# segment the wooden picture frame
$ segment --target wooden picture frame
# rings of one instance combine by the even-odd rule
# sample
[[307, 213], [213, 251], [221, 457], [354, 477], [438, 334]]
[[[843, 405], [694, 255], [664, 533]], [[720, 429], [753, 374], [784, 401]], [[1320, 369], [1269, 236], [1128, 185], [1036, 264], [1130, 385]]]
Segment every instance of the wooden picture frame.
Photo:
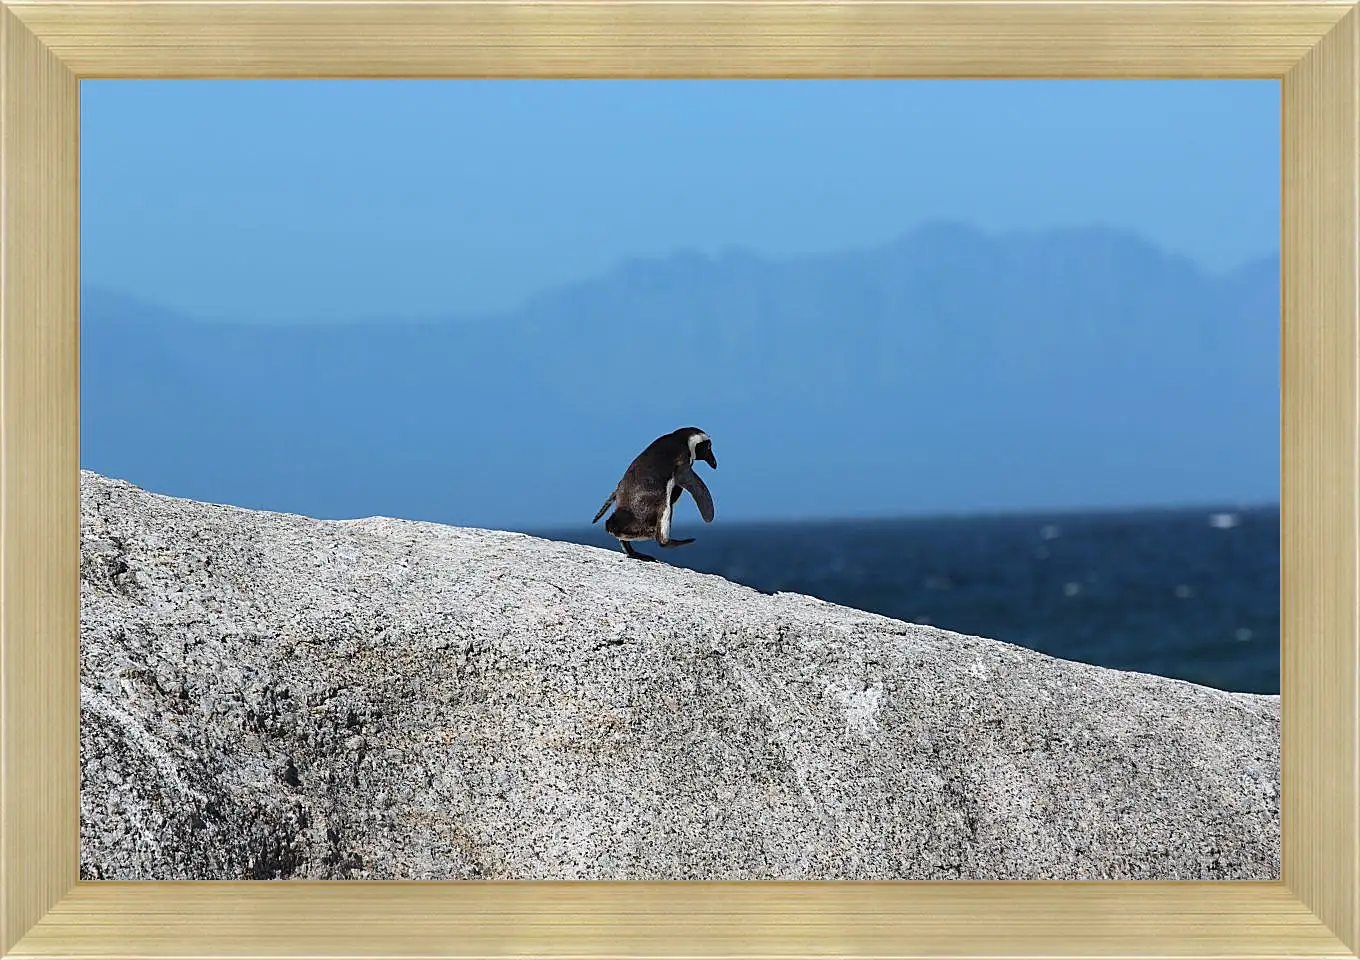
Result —
[[[253, 0], [8, 0], [0, 3], [0, 785], [0, 949], [14, 957], [818, 957], [1023, 956], [1298, 957], [1355, 955], [1360, 943], [1360, 13], [1349, 0]], [[80, 78], [518, 77], [1087, 77], [1276, 78], [1282, 80], [1282, 879], [1278, 882], [979, 883], [249, 882], [78, 882], [78, 551], [79, 82]]]

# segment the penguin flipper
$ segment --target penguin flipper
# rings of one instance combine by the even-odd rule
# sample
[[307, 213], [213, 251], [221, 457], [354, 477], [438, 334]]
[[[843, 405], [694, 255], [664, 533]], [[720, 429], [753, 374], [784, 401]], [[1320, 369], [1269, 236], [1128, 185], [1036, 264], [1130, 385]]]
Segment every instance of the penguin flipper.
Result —
[[610, 494], [591, 522], [593, 524], [598, 521], [615, 501], [617, 494], [617, 490]]
[[683, 465], [676, 471], [676, 478], [684, 489], [689, 492], [695, 501], [704, 522], [712, 522], [714, 515], [714, 505], [708, 489], [703, 481], [693, 470], [689, 465]]

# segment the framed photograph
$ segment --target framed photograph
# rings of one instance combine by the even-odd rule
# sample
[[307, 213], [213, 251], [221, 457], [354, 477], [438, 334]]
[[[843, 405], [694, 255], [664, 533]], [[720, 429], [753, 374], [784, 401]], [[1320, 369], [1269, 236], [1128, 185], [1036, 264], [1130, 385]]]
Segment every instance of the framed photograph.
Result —
[[[854, 2], [62, 3], [0, 3], [0, 868], [4, 953], [19, 956], [1344, 956], [1360, 944], [1360, 727], [1360, 15], [1350, 4]], [[1154, 130], [1196, 116], [1200, 154], [1167, 152]], [[1032, 151], [1007, 124], [1046, 103], [1056, 112]], [[1103, 177], [1121, 179], [1121, 207], [1069, 201]], [[442, 170], [477, 190], [432, 189]], [[1048, 189], [1021, 203], [1005, 183]]]

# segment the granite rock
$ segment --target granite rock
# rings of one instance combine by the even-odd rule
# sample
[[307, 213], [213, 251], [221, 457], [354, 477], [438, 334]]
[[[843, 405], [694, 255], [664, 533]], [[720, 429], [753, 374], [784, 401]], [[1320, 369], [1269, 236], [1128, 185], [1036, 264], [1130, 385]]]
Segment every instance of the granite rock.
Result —
[[169, 498], [85, 471], [81, 480], [81, 876], [114, 879], [340, 878], [891, 879], [1278, 879], [1280, 870], [1279, 700], [1054, 659], [1013, 645], [903, 622], [791, 594], [766, 595], [720, 578], [610, 552], [511, 533], [380, 518], [331, 522]]

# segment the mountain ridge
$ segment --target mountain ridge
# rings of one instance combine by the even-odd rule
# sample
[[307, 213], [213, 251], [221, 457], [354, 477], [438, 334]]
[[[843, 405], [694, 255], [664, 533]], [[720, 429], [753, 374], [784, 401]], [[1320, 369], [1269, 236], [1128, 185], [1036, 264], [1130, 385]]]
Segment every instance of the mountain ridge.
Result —
[[1210, 268], [1190, 255], [1171, 252], [1134, 230], [1098, 224], [1061, 226], [1042, 229], [987, 231], [956, 220], [933, 218], [891, 239], [849, 247], [785, 255], [769, 255], [743, 245], [729, 245], [708, 253], [692, 246], [679, 246], [665, 254], [625, 257], [611, 268], [574, 282], [554, 284], [525, 296], [519, 303], [509, 309], [476, 313], [441, 312], [436, 314], [383, 317], [377, 315], [344, 319], [269, 321], [204, 315], [167, 305], [155, 299], [103, 283], [82, 283], [82, 293], [92, 294], [100, 301], [115, 301], [125, 308], [161, 313], [188, 322], [211, 324], [266, 324], [270, 326], [361, 326], [376, 323], [418, 326], [447, 323], [495, 322], [522, 312], [540, 300], [552, 300], [591, 283], [612, 278], [629, 270], [679, 262], [719, 265], [732, 261], [750, 265], [794, 267], [810, 261], [867, 255], [891, 249], [923, 235], [957, 230], [996, 242], [1043, 241], [1094, 234], [1120, 238], [1155, 252], [1170, 261], [1180, 261], [1208, 280], [1225, 279], [1266, 266], [1278, 267], [1280, 256], [1277, 250], [1249, 256], [1226, 268]]
[[1054, 507], [1077, 501], [1099, 506], [1275, 499], [1278, 495], [1278, 256], [1268, 256], [1215, 276], [1124, 231], [1089, 229], [994, 237], [964, 226], [936, 224], [877, 247], [793, 261], [773, 261], [737, 252], [628, 261], [611, 272], [528, 299], [521, 309], [493, 321], [260, 325], [184, 319], [121, 295], [87, 290], [82, 323], [82, 465], [175, 494], [322, 516], [377, 514], [525, 529], [585, 521], [638, 448], [680, 423], [698, 423], [713, 435], [725, 469], [713, 477], [720, 516], [743, 518]]

